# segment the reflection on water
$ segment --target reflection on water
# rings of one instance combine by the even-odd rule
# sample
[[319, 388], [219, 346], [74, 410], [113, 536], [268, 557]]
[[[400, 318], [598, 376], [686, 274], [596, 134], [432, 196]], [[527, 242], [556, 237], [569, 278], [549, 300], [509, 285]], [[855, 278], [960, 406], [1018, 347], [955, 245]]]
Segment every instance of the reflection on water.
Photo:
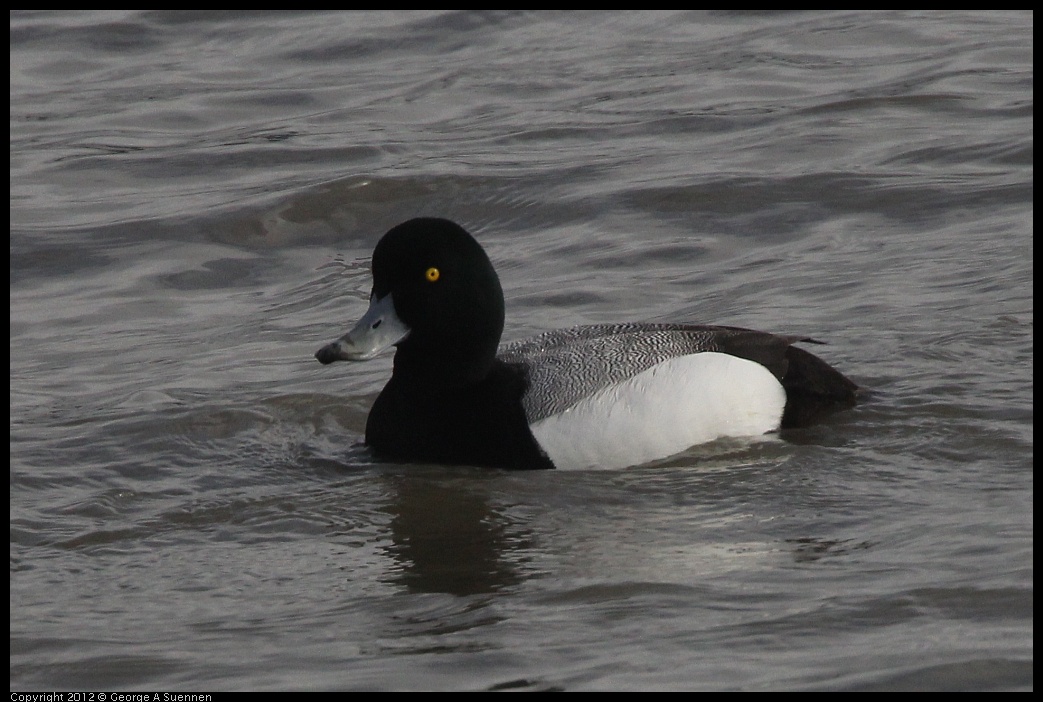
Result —
[[398, 476], [394, 481], [395, 500], [386, 507], [392, 516], [390, 533], [392, 544], [385, 550], [397, 566], [391, 573], [392, 580], [416, 592], [438, 592], [459, 595], [468, 595], [501, 591], [520, 582], [519, 568], [523, 566], [523, 553], [532, 546], [529, 534], [519, 525], [510, 523], [505, 516], [494, 509], [474, 490], [462, 484]]

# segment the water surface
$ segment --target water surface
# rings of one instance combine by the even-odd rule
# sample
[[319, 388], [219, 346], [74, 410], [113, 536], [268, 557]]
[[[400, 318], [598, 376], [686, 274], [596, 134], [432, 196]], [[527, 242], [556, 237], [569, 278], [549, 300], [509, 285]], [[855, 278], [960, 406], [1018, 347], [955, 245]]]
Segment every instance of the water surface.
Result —
[[[16, 12], [11, 15], [11, 688], [19, 690], [437, 690], [1032, 689], [1033, 19], [1032, 12], [364, 12]], [[659, 465], [628, 470], [528, 473], [381, 463], [360, 445], [370, 404], [390, 373], [390, 358], [320, 367], [311, 354], [347, 329], [367, 306], [370, 251], [387, 228], [416, 215], [452, 217], [478, 236], [499, 270], [507, 299], [506, 340], [572, 324], [641, 320], [719, 323], [819, 337], [821, 355], [871, 391], [869, 402], [820, 426], [779, 439], [716, 442]]]

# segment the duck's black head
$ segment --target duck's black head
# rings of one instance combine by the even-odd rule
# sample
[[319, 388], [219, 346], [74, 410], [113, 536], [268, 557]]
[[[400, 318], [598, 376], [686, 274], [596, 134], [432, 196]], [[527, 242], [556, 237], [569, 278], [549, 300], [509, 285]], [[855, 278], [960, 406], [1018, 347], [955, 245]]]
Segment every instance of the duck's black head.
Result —
[[416, 218], [388, 230], [377, 245], [372, 256], [373, 285], [370, 308], [353, 330], [315, 355], [323, 364], [338, 360], [366, 360], [391, 345], [396, 345], [395, 374], [416, 382], [435, 384], [460, 384], [482, 379], [492, 366], [504, 323], [504, 300], [500, 282], [484, 250], [470, 234], [452, 221], [436, 218]]

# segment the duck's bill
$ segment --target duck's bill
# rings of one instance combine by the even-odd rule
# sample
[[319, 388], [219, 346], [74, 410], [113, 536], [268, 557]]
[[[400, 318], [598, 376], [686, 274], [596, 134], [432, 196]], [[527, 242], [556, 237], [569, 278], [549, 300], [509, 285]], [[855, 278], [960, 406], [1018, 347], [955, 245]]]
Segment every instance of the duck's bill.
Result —
[[391, 293], [379, 299], [372, 295], [368, 310], [351, 331], [342, 337], [320, 349], [314, 356], [323, 364], [328, 364], [339, 360], [362, 361], [370, 359], [406, 338], [411, 330], [396, 315]]

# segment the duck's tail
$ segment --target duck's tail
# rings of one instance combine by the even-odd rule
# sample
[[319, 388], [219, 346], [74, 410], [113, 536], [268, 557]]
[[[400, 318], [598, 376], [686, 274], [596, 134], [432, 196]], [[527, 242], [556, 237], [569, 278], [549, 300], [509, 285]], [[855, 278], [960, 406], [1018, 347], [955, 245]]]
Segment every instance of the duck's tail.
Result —
[[783, 429], [807, 426], [834, 412], [855, 407], [863, 390], [820, 358], [796, 346], [789, 346], [786, 351], [787, 369], [781, 381], [787, 395], [787, 401], [781, 424]]

